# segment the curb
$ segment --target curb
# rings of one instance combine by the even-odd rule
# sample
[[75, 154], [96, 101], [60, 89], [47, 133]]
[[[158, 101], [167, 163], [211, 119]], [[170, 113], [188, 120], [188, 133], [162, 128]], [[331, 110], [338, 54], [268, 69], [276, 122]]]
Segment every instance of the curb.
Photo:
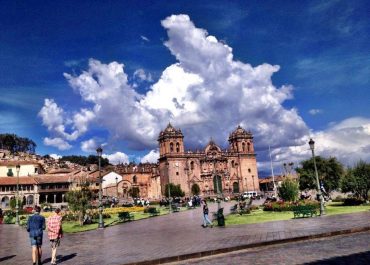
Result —
[[355, 228], [336, 231], [321, 233], [313, 235], [302, 236], [290, 238], [275, 240], [268, 241], [229, 247], [222, 248], [218, 249], [179, 255], [175, 256], [167, 257], [151, 260], [129, 263], [125, 263], [121, 265], [148, 265], [163, 264], [178, 261], [184, 261], [189, 259], [206, 257], [209, 256], [231, 252], [240, 250], [265, 246], [275, 245], [285, 243], [295, 242], [313, 239], [323, 238], [362, 232], [370, 231], [370, 225], [365, 227]]

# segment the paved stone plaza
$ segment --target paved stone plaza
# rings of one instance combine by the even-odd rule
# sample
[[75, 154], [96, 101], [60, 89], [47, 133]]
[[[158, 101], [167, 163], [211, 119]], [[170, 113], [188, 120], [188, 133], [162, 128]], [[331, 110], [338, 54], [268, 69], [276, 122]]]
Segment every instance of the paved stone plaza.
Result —
[[303, 241], [286, 243], [270, 246], [259, 247], [228, 253], [216, 255], [198, 259], [193, 259], [182, 262], [175, 262], [167, 265], [226, 265], [224, 264], [232, 265], [251, 264], [255, 265], [278, 264], [286, 264], [293, 265], [297, 264], [324, 265], [365, 265], [369, 264], [370, 258], [370, 232], [355, 233], [348, 235], [343, 235], [325, 238]]
[[[146, 264], [154, 264], [160, 261], [165, 261], [168, 257], [191, 257], [219, 253], [277, 242], [320, 236], [331, 235], [340, 231], [345, 232], [369, 230], [370, 211], [346, 215], [340, 215], [272, 222], [257, 224], [233, 226], [222, 228], [215, 227], [205, 229], [201, 227], [202, 219], [201, 208], [127, 223], [100, 230], [96, 230], [75, 234], [66, 234], [62, 241], [58, 255], [62, 264], [68, 265], [91, 264], [107, 264], [118, 265], [151, 261]], [[0, 258], [1, 264], [30, 264], [31, 256], [28, 235], [25, 229], [12, 225], [0, 225]], [[44, 254], [42, 259], [46, 262], [50, 262], [50, 247], [44, 235]], [[211, 212], [216, 210], [217, 204], [210, 204]], [[230, 208], [231, 203], [223, 204], [226, 210]], [[174, 262], [174, 258], [166, 260]]]

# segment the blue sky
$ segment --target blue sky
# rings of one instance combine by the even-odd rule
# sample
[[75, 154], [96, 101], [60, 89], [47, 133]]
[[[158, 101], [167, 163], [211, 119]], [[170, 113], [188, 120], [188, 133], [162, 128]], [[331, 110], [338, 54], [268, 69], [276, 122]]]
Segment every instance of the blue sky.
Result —
[[[41, 154], [94, 154], [94, 145], [103, 144], [105, 153], [115, 160], [156, 159], [156, 137], [169, 121], [184, 131], [187, 148], [202, 148], [212, 136], [220, 146], [226, 147], [228, 133], [240, 124], [254, 133], [260, 169], [268, 168], [267, 146], [271, 145], [277, 166], [286, 161], [298, 162], [309, 157], [306, 140], [310, 137], [316, 139], [319, 154], [336, 157], [349, 164], [361, 159], [370, 160], [370, 109], [369, 105], [370, 37], [369, 1], [51, 1], [3, 1], [0, 15], [0, 133], [13, 133], [33, 139], [37, 144], [37, 152]], [[83, 83], [87, 79], [96, 81], [99, 86]]]

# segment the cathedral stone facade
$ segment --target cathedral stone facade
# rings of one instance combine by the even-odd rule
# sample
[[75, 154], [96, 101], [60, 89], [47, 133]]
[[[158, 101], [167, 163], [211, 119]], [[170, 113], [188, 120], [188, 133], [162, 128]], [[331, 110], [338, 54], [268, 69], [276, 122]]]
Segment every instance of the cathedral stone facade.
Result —
[[200, 187], [201, 195], [206, 196], [212, 196], [221, 193], [225, 196], [246, 191], [259, 191], [259, 185], [257, 167], [252, 134], [239, 126], [229, 135], [229, 148], [223, 151], [212, 139], [208, 144], [203, 151], [185, 151], [184, 144], [184, 137], [180, 129], [174, 128], [170, 123], [159, 135], [158, 140], [160, 153], [158, 173], [160, 177], [160, 183], [162, 192], [167, 183], [180, 184], [186, 196], [190, 196], [192, 187], [195, 183]]

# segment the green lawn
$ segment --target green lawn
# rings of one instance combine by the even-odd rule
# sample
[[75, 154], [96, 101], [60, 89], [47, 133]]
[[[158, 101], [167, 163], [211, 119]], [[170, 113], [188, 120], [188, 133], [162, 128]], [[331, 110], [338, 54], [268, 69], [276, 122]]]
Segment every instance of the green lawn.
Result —
[[[94, 222], [95, 223], [82, 226], [81, 226], [77, 223], [79, 222], [70, 222], [64, 221], [63, 224], [63, 231], [66, 233], [73, 233], [91, 230], [97, 229], [98, 227], [98, 220], [93, 220]], [[111, 226], [119, 224], [123, 224], [125, 223], [119, 221], [118, 216], [118, 214], [113, 214], [112, 213], [111, 218], [104, 219], [105, 228], [106, 227]], [[133, 212], [134, 217], [134, 221], [140, 220], [141, 219], [150, 218], [150, 214], [141, 212]], [[159, 208], [160, 210], [160, 215], [165, 215], [169, 213], [167, 209], [163, 208]]]
[[[255, 211], [250, 214], [238, 215], [240, 214], [234, 214], [226, 216], [226, 225], [234, 225], [245, 224], [260, 223], [272, 221], [287, 220], [293, 219], [293, 212], [270, 212], [260, 209]], [[370, 210], [370, 205], [356, 206], [341, 206], [340, 203], [331, 203], [326, 206], [326, 214], [329, 215], [352, 213]]]

